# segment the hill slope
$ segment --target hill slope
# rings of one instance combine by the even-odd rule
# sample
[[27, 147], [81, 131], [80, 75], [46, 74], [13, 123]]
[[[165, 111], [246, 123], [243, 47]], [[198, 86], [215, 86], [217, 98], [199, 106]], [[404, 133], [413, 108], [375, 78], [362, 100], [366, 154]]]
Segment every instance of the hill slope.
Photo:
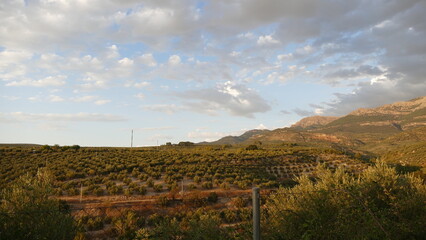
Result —
[[291, 126], [291, 128], [303, 130], [303, 129], [307, 130], [308, 129], [313, 129], [324, 126], [333, 121], [338, 119], [340, 117], [326, 116], [310, 116], [312, 117], [307, 117], [302, 119], [296, 123]]
[[262, 135], [267, 133], [271, 130], [261, 129], [255, 129], [246, 132], [239, 136], [227, 136], [220, 139], [216, 141], [207, 143], [208, 142], [202, 143], [205, 144], [219, 145], [226, 144], [237, 144], [242, 143], [257, 135]]
[[358, 109], [345, 116], [339, 117], [334, 117], [314, 116], [305, 118], [288, 128], [281, 128], [273, 130], [252, 130], [247, 132], [240, 136], [228, 136], [208, 144], [237, 144], [241, 143], [246, 144], [258, 141], [267, 143], [282, 142], [316, 142], [338, 144], [355, 147], [367, 146], [366, 149], [374, 149], [373, 145], [380, 143], [393, 136], [400, 138], [408, 138], [407, 134], [412, 137], [416, 134], [416, 131], [409, 131], [426, 125], [426, 96], [424, 96], [404, 102], [399, 102], [382, 106], [376, 108]]
[[322, 127], [313, 130], [313, 131], [340, 136], [344, 136], [352, 139], [356, 139], [366, 143], [381, 141], [392, 135], [400, 133], [406, 130], [422, 126], [426, 126], [426, 97], [421, 97], [405, 102], [399, 102], [382, 106], [377, 108], [363, 109], [356, 110], [347, 115], [333, 121]]

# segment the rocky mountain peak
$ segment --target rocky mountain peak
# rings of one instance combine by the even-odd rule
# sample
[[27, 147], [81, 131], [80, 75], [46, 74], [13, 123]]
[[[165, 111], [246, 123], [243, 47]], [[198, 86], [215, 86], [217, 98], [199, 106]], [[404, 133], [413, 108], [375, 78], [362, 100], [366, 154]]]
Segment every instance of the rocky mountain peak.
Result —
[[293, 128], [303, 128], [303, 129], [307, 128], [311, 128], [321, 126], [323, 126], [339, 118], [340, 117], [330, 116], [310, 116], [312, 117], [307, 117], [302, 119], [296, 123], [291, 126]]
[[426, 108], [426, 96], [421, 97], [417, 98], [407, 101], [403, 102], [398, 102], [381, 106], [382, 107], [372, 108], [361, 108], [354, 111], [349, 114], [350, 115], [354, 115], [358, 116], [363, 115], [402, 115], [409, 114], [417, 110], [424, 108]]

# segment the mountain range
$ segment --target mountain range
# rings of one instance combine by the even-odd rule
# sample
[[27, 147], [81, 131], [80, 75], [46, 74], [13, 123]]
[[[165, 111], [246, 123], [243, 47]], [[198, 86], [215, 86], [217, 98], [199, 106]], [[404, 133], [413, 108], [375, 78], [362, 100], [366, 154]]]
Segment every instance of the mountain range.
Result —
[[396, 149], [415, 145], [420, 147], [420, 151], [426, 153], [426, 95], [407, 101], [389, 104], [374, 108], [365, 108], [357, 109], [350, 113], [344, 116], [313, 116], [304, 118], [290, 127], [280, 128], [272, 130], [250, 130], [239, 136], [228, 136], [213, 142], [203, 144], [244, 144], [267, 143], [281, 143], [285, 142], [317, 144], [333, 144], [369, 152], [380, 155], [394, 151]]

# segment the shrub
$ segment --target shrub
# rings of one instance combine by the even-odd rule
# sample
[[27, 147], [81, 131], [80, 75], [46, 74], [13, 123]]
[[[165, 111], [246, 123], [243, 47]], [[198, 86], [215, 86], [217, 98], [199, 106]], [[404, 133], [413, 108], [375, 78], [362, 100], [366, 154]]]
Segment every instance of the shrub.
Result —
[[211, 181], [207, 181], [202, 183], [202, 187], [205, 189], [212, 189], [213, 187], [213, 183]]
[[134, 239], [135, 235], [136, 235], [136, 231], [140, 226], [139, 219], [136, 214], [132, 211], [127, 211], [113, 221], [113, 229], [116, 234], [117, 234], [119, 239]]
[[207, 197], [207, 201], [211, 203], [216, 203], [218, 200], [218, 194], [215, 192], [211, 192]]
[[53, 175], [46, 170], [40, 169], [34, 178], [29, 175], [23, 176], [14, 184], [9, 188], [2, 191], [0, 199], [4, 199], [0, 203], [0, 239], [73, 239], [76, 232], [76, 228], [72, 217], [66, 204], [55, 199], [49, 197], [52, 193], [51, 184], [53, 180]]
[[163, 185], [161, 184], [155, 184], [153, 187], [154, 191], [159, 192], [161, 192], [163, 189]]
[[142, 195], [145, 195], [147, 191], [145, 187], [144, 186], [140, 186], [138, 189], [138, 193]]
[[317, 169], [317, 177], [315, 182], [303, 175], [295, 180], [300, 184], [292, 188], [285, 188], [279, 189], [278, 193], [272, 196], [266, 204], [267, 214], [263, 220], [265, 228], [265, 238], [272, 239], [300, 239], [305, 238], [330, 239], [422, 239], [426, 234], [424, 224], [426, 220], [426, 188], [421, 180], [410, 175], [398, 175], [395, 170], [382, 163], [378, 163], [376, 166], [368, 168], [358, 177], [345, 173], [343, 169], [338, 169], [334, 172], [323, 167]]
[[167, 196], [160, 196], [157, 200], [157, 202], [160, 206], [165, 207], [167, 207], [169, 205], [170, 201]]
[[242, 208], [246, 206], [248, 202], [247, 200], [242, 197], [236, 197], [232, 199], [232, 205], [236, 207], [237, 208]]
[[245, 150], [259, 150], [259, 147], [256, 145], [250, 145], [246, 147]]
[[154, 186], [154, 182], [152, 178], [149, 178], [146, 183], [147, 187], [153, 187]]
[[100, 188], [98, 188], [94, 190], [94, 194], [97, 196], [102, 196], [104, 194], [104, 190]]

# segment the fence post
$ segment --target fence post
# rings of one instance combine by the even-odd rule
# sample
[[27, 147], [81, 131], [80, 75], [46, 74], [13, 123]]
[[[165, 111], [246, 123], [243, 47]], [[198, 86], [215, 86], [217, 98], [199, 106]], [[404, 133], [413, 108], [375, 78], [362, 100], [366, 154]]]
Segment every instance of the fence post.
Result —
[[259, 189], [258, 187], [254, 187], [252, 190], [252, 194], [253, 210], [253, 240], [260, 240], [260, 198]]

